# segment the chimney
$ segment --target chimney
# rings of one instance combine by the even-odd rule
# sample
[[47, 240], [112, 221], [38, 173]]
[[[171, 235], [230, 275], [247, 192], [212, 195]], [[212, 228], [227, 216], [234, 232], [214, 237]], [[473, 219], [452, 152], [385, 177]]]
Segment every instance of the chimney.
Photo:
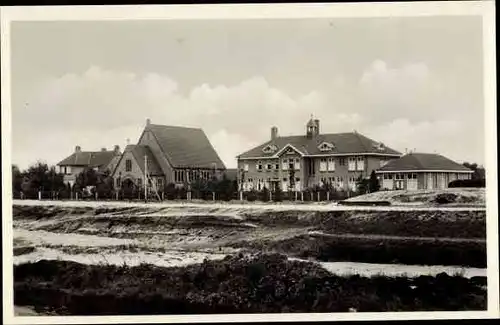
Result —
[[120, 150], [120, 149], [119, 145], [115, 145], [114, 148], [114, 152], [115, 154], [119, 154]]
[[81, 147], [77, 145], [75, 148], [75, 152], [79, 153], [80, 151], [81, 153]]
[[278, 128], [275, 126], [274, 125], [271, 129], [271, 140], [276, 140], [274, 139], [278, 138]]
[[151, 123], [151, 121], [148, 117], [146, 120], [146, 126], [149, 126]]
[[103, 152], [106, 152], [107, 150], [107, 149], [103, 147], [104, 148], [101, 148], [102, 153]]
[[408, 154], [408, 148], [405, 148], [405, 154]]

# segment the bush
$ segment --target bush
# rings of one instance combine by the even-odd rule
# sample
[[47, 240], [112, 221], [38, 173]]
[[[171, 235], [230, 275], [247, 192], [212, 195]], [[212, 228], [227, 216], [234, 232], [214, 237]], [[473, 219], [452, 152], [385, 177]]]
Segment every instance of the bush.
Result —
[[456, 194], [452, 193], [440, 193], [436, 195], [436, 196], [433, 200], [435, 203], [442, 204], [454, 203], [456, 200], [458, 196]]
[[14, 302], [19, 305], [32, 305], [37, 310], [48, 309], [63, 315], [120, 315], [236, 313], [322, 312], [346, 312], [352, 309], [363, 312], [434, 310], [484, 310], [486, 306], [486, 291], [481, 287], [485, 278], [471, 280], [458, 276], [449, 276], [443, 273], [435, 277], [421, 276], [416, 278], [375, 276], [368, 278], [357, 275], [343, 277], [330, 274], [319, 266], [311, 263], [287, 260], [286, 256], [273, 254], [250, 257], [227, 257], [220, 261], [210, 261], [185, 267], [164, 268], [151, 265], [141, 265], [136, 267], [118, 266], [89, 266], [67, 261], [42, 261], [14, 266]]
[[485, 183], [485, 179], [471, 179], [469, 180], [455, 180], [449, 183], [448, 186], [450, 188], [483, 188], [486, 186]]

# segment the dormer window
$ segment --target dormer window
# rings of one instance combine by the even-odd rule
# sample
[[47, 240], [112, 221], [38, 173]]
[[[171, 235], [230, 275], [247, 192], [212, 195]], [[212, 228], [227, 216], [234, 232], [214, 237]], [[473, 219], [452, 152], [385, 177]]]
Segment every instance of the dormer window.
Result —
[[274, 153], [277, 149], [277, 147], [278, 146], [270, 144], [272, 145], [268, 145], [262, 149], [263, 152], [267, 154], [272, 153]]
[[380, 151], [384, 151], [385, 149], [385, 145], [382, 143], [374, 143], [373, 146], [376, 150]]
[[323, 152], [327, 151], [331, 151], [334, 147], [335, 146], [331, 143], [327, 142], [322, 142], [318, 147], [319, 150]]

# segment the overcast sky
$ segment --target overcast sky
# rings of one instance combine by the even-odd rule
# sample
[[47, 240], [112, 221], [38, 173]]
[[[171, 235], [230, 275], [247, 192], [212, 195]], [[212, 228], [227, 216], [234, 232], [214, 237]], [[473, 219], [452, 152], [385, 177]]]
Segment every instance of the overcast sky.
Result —
[[484, 125], [481, 17], [420, 17], [416, 18], [348, 18], [295, 20], [181, 21], [64, 22], [15, 22], [11, 29], [13, 163], [25, 168], [39, 159], [53, 165], [72, 153], [76, 144], [84, 150], [97, 150], [117, 144], [124, 148], [128, 137], [133, 144], [137, 141], [148, 117], [156, 124], [202, 127], [228, 168], [236, 166], [235, 156], [269, 139], [271, 125], [277, 125], [280, 135], [305, 134], [305, 124], [312, 113], [321, 121], [321, 132], [332, 133], [354, 130], [403, 152], [407, 148], [422, 152], [438, 152], [454, 160], [484, 163]]

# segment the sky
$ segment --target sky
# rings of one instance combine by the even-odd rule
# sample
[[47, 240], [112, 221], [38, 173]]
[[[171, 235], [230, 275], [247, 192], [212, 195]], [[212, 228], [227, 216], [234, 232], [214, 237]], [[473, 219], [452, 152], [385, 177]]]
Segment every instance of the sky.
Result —
[[55, 164], [72, 153], [76, 145], [90, 151], [131, 143], [136, 143], [148, 118], [155, 124], [201, 127], [228, 168], [236, 167], [236, 156], [269, 139], [271, 126], [278, 126], [280, 136], [305, 134], [305, 125], [312, 114], [320, 121], [321, 133], [350, 132], [354, 130], [399, 151], [436, 152], [459, 162], [485, 163], [483, 80], [482, 25], [480, 16], [435, 16], [431, 17], [233, 20], [79, 21], [15, 22], [11, 25], [12, 153], [12, 163], [24, 169], [39, 160]]

